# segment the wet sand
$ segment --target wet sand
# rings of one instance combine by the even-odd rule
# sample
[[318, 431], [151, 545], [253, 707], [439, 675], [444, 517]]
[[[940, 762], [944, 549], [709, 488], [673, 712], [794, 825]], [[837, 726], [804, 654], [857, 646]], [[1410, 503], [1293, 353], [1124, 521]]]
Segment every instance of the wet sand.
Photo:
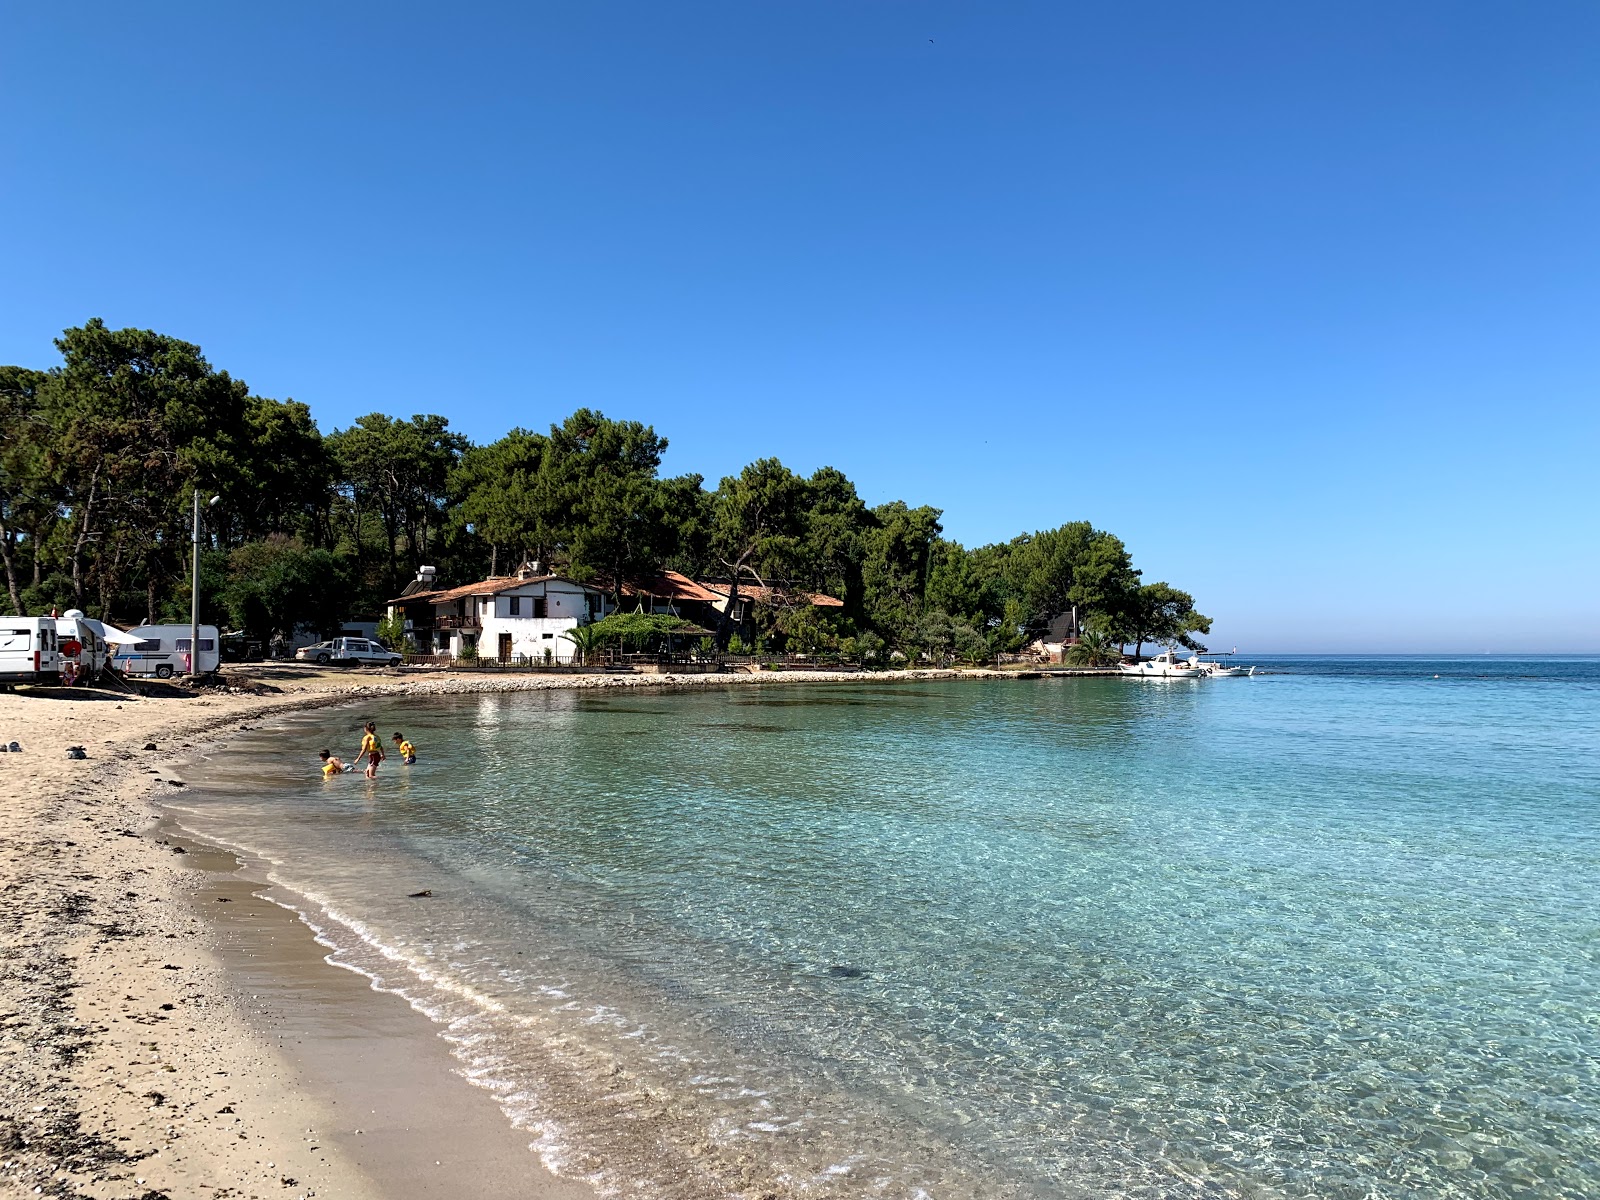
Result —
[[[262, 667], [229, 674], [240, 688], [140, 698], [104, 690], [0, 695], [0, 741], [22, 745], [0, 759], [0, 1194], [182, 1200], [224, 1197], [511, 1197], [575, 1200], [594, 1194], [584, 1183], [549, 1174], [486, 1093], [464, 1080], [432, 1023], [398, 997], [375, 992], [364, 978], [328, 965], [308, 929], [230, 855], [197, 844], [161, 813], [160, 798], [181, 788], [184, 756], [265, 715], [308, 706], [353, 703], [369, 696], [604, 687], [690, 687], [803, 682], [909, 682], [958, 674], [923, 670], [871, 676], [809, 672], [700, 676], [426, 675]], [[84, 746], [87, 760], [68, 759], [68, 746]]]
[[582, 1200], [595, 1194], [584, 1185], [551, 1178], [529, 1151], [527, 1139], [507, 1124], [489, 1092], [459, 1085], [458, 1066], [433, 1024], [395, 996], [374, 991], [365, 977], [329, 966], [308, 928], [230, 853], [198, 845], [174, 826], [166, 826], [190, 849], [183, 864], [198, 873], [192, 900], [211, 926], [211, 943], [231, 983], [235, 1002], [283, 1061], [289, 1091], [312, 1098], [330, 1117], [317, 1140], [318, 1151], [331, 1153], [357, 1169], [383, 1195], [448, 1200], [462, 1195], [462, 1180], [470, 1177], [472, 1194], [485, 1200], [505, 1200], [532, 1195], [558, 1200]]

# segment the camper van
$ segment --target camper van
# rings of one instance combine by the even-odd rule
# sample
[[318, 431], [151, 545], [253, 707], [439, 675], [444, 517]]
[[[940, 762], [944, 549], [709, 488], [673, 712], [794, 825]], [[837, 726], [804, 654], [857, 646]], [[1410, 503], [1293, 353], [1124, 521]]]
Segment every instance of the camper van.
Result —
[[[139, 639], [136, 643], [116, 646], [111, 664], [124, 674], [134, 676], [142, 675], [165, 679], [190, 673], [190, 649], [191, 625], [146, 625], [130, 630], [128, 635]], [[207, 674], [217, 670], [220, 662], [218, 629], [213, 625], [201, 625], [199, 629], [199, 652], [195, 665], [196, 673]]]
[[70, 661], [75, 665], [77, 680], [88, 683], [96, 679], [108, 662], [108, 644], [97, 623], [86, 618], [80, 610], [72, 609], [56, 621], [57, 643], [62, 662]]
[[60, 656], [57, 645], [57, 622], [52, 617], [0, 617], [0, 684], [56, 682], [60, 676]]

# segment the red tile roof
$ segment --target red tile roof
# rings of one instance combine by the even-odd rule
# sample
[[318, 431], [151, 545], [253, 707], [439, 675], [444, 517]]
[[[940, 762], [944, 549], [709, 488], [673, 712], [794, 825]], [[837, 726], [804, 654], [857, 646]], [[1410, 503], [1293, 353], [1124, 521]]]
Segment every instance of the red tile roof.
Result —
[[[792, 592], [784, 588], [740, 583], [739, 590], [740, 599], [749, 598], [759, 602], [770, 602], [775, 599], [802, 598], [817, 607], [843, 607], [843, 600], [822, 593]], [[717, 600], [726, 599], [731, 585], [723, 582], [700, 585], [715, 590]]]
[[600, 589], [561, 576], [549, 574], [524, 578], [514, 576], [496, 577], [475, 583], [442, 590], [413, 593], [388, 602], [392, 604], [405, 604], [425, 601], [429, 603], [447, 603], [462, 599], [493, 595], [512, 590], [522, 585], [557, 580], [598, 592]]
[[664, 571], [657, 575], [624, 584], [622, 590], [625, 595], [643, 595], [670, 601], [695, 601], [713, 603], [722, 598], [721, 594], [712, 591], [682, 574], [671, 571]]

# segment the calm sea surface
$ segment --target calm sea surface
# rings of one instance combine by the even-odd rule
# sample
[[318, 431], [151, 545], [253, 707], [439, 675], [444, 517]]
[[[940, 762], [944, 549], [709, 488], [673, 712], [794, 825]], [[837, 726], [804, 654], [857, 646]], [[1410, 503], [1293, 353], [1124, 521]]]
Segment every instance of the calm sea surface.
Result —
[[[1261, 659], [1275, 674], [1206, 682], [1099, 679], [741, 688], [682, 693], [558, 692], [391, 701], [294, 717], [216, 748], [181, 803], [187, 825], [260, 856], [340, 960], [423, 1009], [550, 1163], [625, 1196], [1040, 1197], [1594, 1198], [1600, 1183], [1600, 658]], [[354, 751], [366, 716], [418, 743], [419, 764], [385, 763], [377, 780], [317, 777], [316, 750]]]

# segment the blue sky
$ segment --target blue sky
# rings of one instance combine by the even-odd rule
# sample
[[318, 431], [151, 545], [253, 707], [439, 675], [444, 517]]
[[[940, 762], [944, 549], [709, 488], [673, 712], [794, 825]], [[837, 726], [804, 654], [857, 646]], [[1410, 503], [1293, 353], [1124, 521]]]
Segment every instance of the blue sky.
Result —
[[443, 413], [474, 439], [547, 424], [582, 404], [651, 423], [671, 439], [667, 468], [717, 478], [760, 456], [844, 469], [868, 499], [940, 505], [948, 534], [972, 545], [1084, 517], [1125, 537], [1147, 577], [1186, 586], [1218, 621], [1212, 643], [1270, 650], [1600, 650], [1600, 7], [1585, 2], [1348, 4], [744, 3], [12, 6], [0, 44], [0, 361], [48, 366], [58, 331], [94, 315], [185, 337], [262, 394], [308, 401], [326, 430], [368, 411]]

